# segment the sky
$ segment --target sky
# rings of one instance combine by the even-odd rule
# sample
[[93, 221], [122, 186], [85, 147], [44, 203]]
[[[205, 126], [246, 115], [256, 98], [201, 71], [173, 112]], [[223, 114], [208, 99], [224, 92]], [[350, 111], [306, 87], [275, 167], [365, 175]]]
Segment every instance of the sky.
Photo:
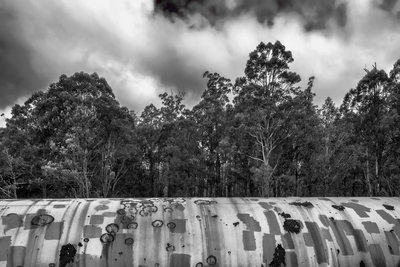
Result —
[[0, 126], [4, 126], [4, 118], [9, 117], [12, 105], [21, 104], [38, 90], [45, 90], [63, 74], [69, 75], [81, 71], [91, 73], [96, 72], [107, 80], [121, 104], [139, 113], [150, 103], [159, 104], [158, 94], [166, 91], [170, 93], [185, 92], [185, 102], [189, 108], [198, 102], [207, 82], [201, 77], [205, 71], [216, 72], [234, 81], [238, 77], [242, 76], [249, 53], [261, 42], [274, 42], [278, 39], [293, 55], [294, 61], [290, 67], [302, 77], [301, 84], [304, 88], [309, 76], [316, 76], [314, 85], [315, 103], [321, 105], [328, 95], [339, 105], [347, 91], [355, 86], [365, 73], [364, 68], [371, 68], [375, 61], [379, 69], [390, 71], [395, 61], [400, 58], [400, 1], [392, 0], [220, 0], [72, 0], [0, 0], [0, 115]]

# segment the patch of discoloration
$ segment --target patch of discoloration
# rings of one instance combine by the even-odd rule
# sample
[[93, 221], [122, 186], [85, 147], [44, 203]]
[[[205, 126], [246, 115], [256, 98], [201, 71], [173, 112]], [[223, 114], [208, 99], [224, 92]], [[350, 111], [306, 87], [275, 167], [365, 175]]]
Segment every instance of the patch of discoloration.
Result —
[[61, 237], [63, 231], [64, 223], [65, 222], [54, 222], [47, 227], [45, 235], [45, 239], [48, 240], [59, 240]]
[[243, 231], [243, 237], [242, 235], [243, 242], [243, 246], [245, 251], [255, 251], [256, 247], [256, 245], [254, 233], [253, 231]]
[[368, 217], [370, 216], [366, 213], [369, 212], [370, 212], [371, 209], [360, 204], [352, 202], [348, 202], [346, 203], [341, 203], [342, 206], [353, 209], [358, 215], [358, 216], [363, 217]]
[[324, 239], [331, 242], [333, 241], [332, 237], [328, 229], [326, 229], [322, 228], [321, 231], [321, 233]]
[[385, 235], [388, 245], [389, 252], [393, 255], [400, 255], [399, 246], [399, 242], [396, 236], [393, 232], [387, 231], [385, 231]]
[[324, 197], [320, 197], [317, 199], [327, 201], [332, 201], [328, 198]]
[[358, 251], [365, 252], [369, 251], [368, 250], [368, 246], [367, 241], [362, 230], [358, 229], [355, 229], [354, 231], [354, 235], [355, 241]]
[[7, 264], [7, 266], [24, 266], [24, 261], [26, 253], [26, 247], [22, 246], [10, 246]]
[[273, 208], [273, 206], [266, 202], [259, 202], [259, 205], [263, 208], [268, 210]]
[[181, 254], [175, 253], [171, 255], [170, 260], [170, 265], [168, 266], [181, 267], [190, 267], [191, 259], [191, 255], [185, 254]]
[[341, 205], [332, 205], [332, 207], [340, 211], [346, 210], [345, 209], [345, 207]]
[[298, 263], [297, 256], [296, 252], [292, 251], [286, 251], [286, 262], [287, 266], [296, 267], [298, 267]]
[[281, 234], [280, 227], [278, 220], [274, 211], [268, 210], [270, 211], [264, 212], [264, 213], [267, 219], [268, 224], [270, 233], [273, 234], [279, 235]]
[[321, 215], [320, 213], [319, 218], [322, 224], [326, 227], [330, 226], [329, 225], [329, 221], [326, 215]]
[[65, 208], [66, 206], [67, 205], [56, 204], [52, 206], [54, 207], [53, 208], [57, 209], [61, 208]]
[[93, 225], [85, 225], [83, 229], [83, 236], [86, 238], [99, 238], [101, 236], [102, 230], [99, 226]]
[[286, 259], [285, 255], [286, 255], [285, 249], [280, 245], [282, 244], [278, 244], [274, 251], [273, 258], [274, 259], [270, 262], [269, 266], [275, 267], [279, 267], [283, 264], [285, 267], [286, 265]]
[[75, 247], [73, 245], [69, 244], [62, 246], [60, 253], [60, 258], [59, 263], [60, 267], [64, 267], [67, 266], [68, 263], [74, 262], [74, 259], [77, 251]]
[[349, 255], [354, 255], [354, 253], [350, 243], [344, 232], [341, 224], [339, 222], [339, 226], [338, 223], [339, 221], [333, 220], [335, 221], [330, 221], [330, 226], [334, 234], [336, 241], [339, 246], [341, 253], [346, 256]]
[[0, 237], [0, 261], [6, 261], [7, 259], [7, 254], [11, 245], [11, 238], [10, 236], [6, 236], [4, 237]]
[[5, 216], [2, 216], [2, 224], [5, 225], [4, 228], [4, 232], [5, 234], [8, 230], [18, 228], [22, 226], [23, 224], [23, 217], [20, 215], [14, 213], [10, 213]]
[[385, 204], [382, 205], [386, 208], [384, 209], [390, 210], [394, 210], [394, 206]]
[[305, 242], [305, 245], [308, 247], [313, 247], [314, 245], [311, 234], [309, 233], [303, 233], [303, 238]]
[[275, 235], [271, 234], [264, 234], [263, 237], [262, 241], [263, 251], [263, 262], [267, 264], [268, 264], [272, 261], [273, 257], [273, 253], [275, 248]]
[[259, 222], [254, 219], [253, 217], [248, 214], [238, 213], [237, 216], [246, 226], [248, 230], [258, 232], [262, 231], [261, 230], [261, 228]]
[[116, 212], [105, 211], [107, 212], [103, 212], [102, 215], [105, 217], [116, 217], [117, 213], [116, 215]]
[[376, 211], [381, 217], [383, 219], [389, 223], [390, 224], [395, 224], [396, 222], [396, 220], [389, 214], [384, 210], [376, 210]]
[[174, 224], [174, 227], [169, 227], [170, 231], [173, 233], [185, 233], [186, 231], [186, 225], [187, 219], [174, 219], [170, 222]]
[[100, 211], [109, 209], [110, 208], [106, 205], [102, 204], [103, 205], [99, 205], [95, 207], [96, 212], [97, 211]]
[[104, 220], [104, 216], [102, 215], [92, 215], [90, 219], [90, 224], [103, 224]]
[[325, 241], [321, 238], [321, 234], [320, 233], [319, 228], [316, 222], [310, 222], [306, 221], [305, 224], [310, 234], [314, 244], [314, 249], [315, 251], [318, 264], [325, 263], [329, 263], [328, 262], [329, 257], [325, 254], [327, 250]]
[[303, 227], [301, 221], [293, 219], [288, 219], [284, 221], [284, 223], [283, 228], [288, 232], [292, 233], [296, 233], [296, 234], [300, 233], [300, 232]]
[[314, 207], [312, 203], [308, 201], [301, 202], [298, 201], [289, 203], [291, 205], [300, 206], [308, 208], [312, 208]]
[[293, 240], [290, 234], [288, 233], [286, 233], [281, 236], [281, 237], [283, 245], [285, 249], [295, 249]]
[[365, 226], [364, 227], [368, 233], [372, 234], [373, 233], [379, 234], [380, 232], [378, 227], [376, 223], [375, 222], [365, 221], [367, 222], [363, 222], [361, 223]]
[[371, 244], [369, 245], [369, 249], [371, 256], [372, 260], [375, 266], [380, 267], [386, 267], [386, 263], [383, 251], [380, 245], [378, 244]]

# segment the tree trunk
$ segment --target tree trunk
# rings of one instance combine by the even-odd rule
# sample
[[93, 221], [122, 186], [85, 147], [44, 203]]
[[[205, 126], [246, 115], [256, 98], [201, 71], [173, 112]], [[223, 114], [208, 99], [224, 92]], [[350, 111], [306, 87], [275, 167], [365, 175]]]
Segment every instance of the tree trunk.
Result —
[[369, 161], [369, 152], [368, 147], [366, 152], [367, 156], [366, 175], [366, 181], [368, 188], [368, 194], [371, 198], [372, 194], [373, 196], [372, 191], [372, 187], [370, 179]]

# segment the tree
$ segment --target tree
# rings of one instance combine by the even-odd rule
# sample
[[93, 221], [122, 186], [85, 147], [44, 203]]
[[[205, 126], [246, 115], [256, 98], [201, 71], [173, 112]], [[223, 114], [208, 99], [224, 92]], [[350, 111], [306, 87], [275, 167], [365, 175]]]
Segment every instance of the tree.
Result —
[[94, 194], [107, 196], [123, 174], [123, 160], [117, 157], [117, 151], [129, 138], [129, 127], [134, 124], [127, 108], [121, 108], [114, 95], [111, 88], [104, 78], [99, 78], [97, 74], [88, 74], [81, 72], [68, 77], [62, 74], [58, 82], [51, 84], [47, 91], [36, 93], [21, 106], [17, 105], [13, 107], [12, 118], [7, 120], [8, 142], [14, 149], [10, 152], [17, 157], [25, 151], [17, 148], [28, 147], [33, 154], [33, 160], [37, 167], [35, 173], [39, 178], [40, 183], [44, 184], [43, 191], [43, 197], [47, 195], [47, 183], [53, 186], [59, 183], [73, 192], [73, 196], [80, 197], [89, 197]]
[[237, 95], [234, 100], [236, 114], [236, 118], [240, 121], [239, 126], [246, 134], [252, 138], [252, 146], [247, 149], [243, 148], [238, 152], [246, 154], [250, 158], [262, 164], [257, 168], [262, 172], [261, 191], [261, 196], [269, 196], [270, 186], [271, 179], [278, 165], [282, 153], [280, 149], [283, 143], [294, 134], [294, 130], [290, 124], [290, 114], [292, 110], [293, 96], [298, 93], [298, 89], [293, 86], [300, 81], [299, 75], [289, 71], [289, 65], [293, 60], [291, 52], [286, 50], [284, 46], [278, 40], [275, 44], [269, 43], [268, 44], [260, 43], [254, 51], [250, 53], [250, 57], [246, 65], [244, 77], [237, 79], [235, 86]]
[[[365, 69], [366, 74], [359, 82], [356, 88], [350, 90], [345, 96], [341, 109], [345, 112], [347, 116], [352, 118], [352, 123], [356, 126], [356, 131], [360, 139], [360, 144], [365, 148], [365, 176], [368, 189], [368, 196], [379, 194], [382, 188], [382, 168], [384, 160], [384, 153], [387, 142], [387, 137], [386, 133], [389, 129], [389, 126], [384, 119], [388, 113], [388, 99], [389, 95], [388, 86], [389, 78], [384, 70], [379, 70], [378, 70], [375, 64], [371, 70]], [[372, 181], [371, 168], [373, 166], [374, 181]]]

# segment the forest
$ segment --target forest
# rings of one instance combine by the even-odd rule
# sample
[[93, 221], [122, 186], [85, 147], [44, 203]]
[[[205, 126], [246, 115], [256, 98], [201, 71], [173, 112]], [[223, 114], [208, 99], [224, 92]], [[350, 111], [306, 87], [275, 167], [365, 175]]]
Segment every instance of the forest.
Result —
[[355, 88], [349, 89], [338, 107], [329, 96], [321, 106], [315, 105], [313, 87], [315, 77], [309, 77], [306, 88], [299, 87], [300, 76], [289, 68], [294, 56], [277, 40], [275, 43], [260, 43], [249, 55], [243, 76], [232, 81], [216, 73], [206, 71], [203, 76], [207, 85], [199, 101], [191, 108], [186, 107], [183, 93], [160, 93], [161, 107], [150, 104], [139, 114], [120, 105], [107, 81], [96, 74], [78, 72], [69, 77], [62, 75], [44, 91], [35, 92], [23, 105], [13, 105], [11, 117], [6, 119], [6, 128], [0, 128], [0, 198], [87, 198], [110, 197], [241, 197], [332, 196], [400, 196], [400, 59], [396, 61], [388, 74], [375, 65], [365, 71]]

